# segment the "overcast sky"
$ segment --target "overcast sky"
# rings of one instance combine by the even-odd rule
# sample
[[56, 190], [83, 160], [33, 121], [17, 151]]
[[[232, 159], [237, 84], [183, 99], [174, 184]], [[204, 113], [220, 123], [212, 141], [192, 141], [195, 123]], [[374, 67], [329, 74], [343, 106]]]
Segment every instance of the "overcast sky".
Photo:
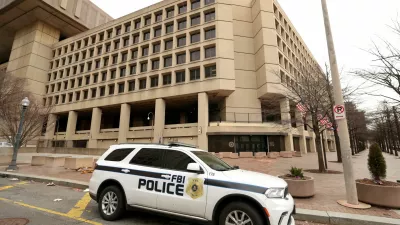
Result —
[[[387, 39], [399, 41], [388, 26], [393, 24], [392, 20], [396, 20], [400, 9], [400, 0], [327, 0], [338, 61], [344, 85], [350, 84], [357, 85], [363, 80], [355, 78], [350, 75], [350, 71], [370, 67], [373, 59], [366, 50], [371, 49], [373, 40], [378, 41], [380, 37]], [[321, 66], [324, 67], [325, 62], [329, 64], [321, 6], [320, 0], [278, 0], [284, 10]], [[97, 5], [115, 18], [117, 18], [158, 2], [161, 0], [91, 0]], [[361, 107], [367, 110], [373, 110], [380, 99], [369, 96], [360, 97]], [[386, 93], [391, 92], [390, 90], [379, 88], [374, 88]]]

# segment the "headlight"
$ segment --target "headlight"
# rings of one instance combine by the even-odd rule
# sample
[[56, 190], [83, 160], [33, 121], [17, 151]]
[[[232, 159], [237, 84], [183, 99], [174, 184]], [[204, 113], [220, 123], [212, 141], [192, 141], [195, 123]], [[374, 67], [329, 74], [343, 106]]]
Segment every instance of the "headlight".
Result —
[[284, 198], [284, 194], [285, 190], [284, 188], [269, 188], [265, 193], [265, 195], [269, 198]]

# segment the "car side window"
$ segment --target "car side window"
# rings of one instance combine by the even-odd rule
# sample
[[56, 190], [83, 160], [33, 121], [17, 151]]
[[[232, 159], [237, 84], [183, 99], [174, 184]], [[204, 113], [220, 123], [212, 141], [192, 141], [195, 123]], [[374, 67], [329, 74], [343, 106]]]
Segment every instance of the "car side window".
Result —
[[134, 156], [130, 162], [130, 164], [142, 165], [143, 166], [156, 167], [160, 168], [163, 167], [163, 155], [165, 150], [161, 149], [143, 148]]
[[189, 163], [194, 163], [195, 161], [185, 153], [179, 151], [169, 150], [167, 151], [165, 151], [164, 160], [165, 164], [165, 168], [168, 169], [182, 171], [187, 171], [187, 167]]
[[107, 161], [121, 161], [127, 157], [134, 149], [132, 148], [128, 148], [126, 149], [117, 149], [110, 153], [104, 160]]

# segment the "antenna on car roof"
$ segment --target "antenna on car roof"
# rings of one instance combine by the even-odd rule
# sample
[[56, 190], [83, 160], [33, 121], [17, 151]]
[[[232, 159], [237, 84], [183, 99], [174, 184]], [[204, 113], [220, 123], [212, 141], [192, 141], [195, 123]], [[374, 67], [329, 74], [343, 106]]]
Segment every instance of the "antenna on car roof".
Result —
[[173, 146], [182, 147], [197, 148], [197, 146], [184, 143], [176, 142], [169, 142], [168, 145], [170, 147], [175, 147]]

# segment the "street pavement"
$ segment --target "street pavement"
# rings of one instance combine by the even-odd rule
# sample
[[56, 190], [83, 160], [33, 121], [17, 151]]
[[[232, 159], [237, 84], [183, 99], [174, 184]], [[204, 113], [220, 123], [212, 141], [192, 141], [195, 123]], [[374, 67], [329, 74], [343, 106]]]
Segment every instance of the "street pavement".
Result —
[[[108, 222], [101, 219], [97, 209], [97, 203], [90, 199], [89, 195], [81, 190], [59, 186], [47, 186], [46, 184], [26, 181], [13, 181], [8, 178], [0, 178], [0, 225], [17, 224], [17, 223], [4, 222], [2, 219], [11, 218], [21, 218], [29, 220], [28, 225], [74, 225], [81, 224], [106, 225], [110, 224], [125, 225], [184, 225], [200, 225], [191, 221], [186, 221], [139, 211], [131, 211], [127, 212], [124, 218], [115, 222]], [[305, 223], [301, 222], [295, 224], [307, 224], [311, 225], [313, 223]], [[56, 199], [63, 199], [60, 201], [53, 201]]]

